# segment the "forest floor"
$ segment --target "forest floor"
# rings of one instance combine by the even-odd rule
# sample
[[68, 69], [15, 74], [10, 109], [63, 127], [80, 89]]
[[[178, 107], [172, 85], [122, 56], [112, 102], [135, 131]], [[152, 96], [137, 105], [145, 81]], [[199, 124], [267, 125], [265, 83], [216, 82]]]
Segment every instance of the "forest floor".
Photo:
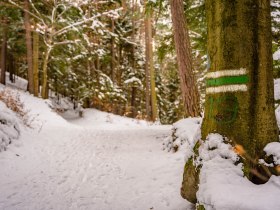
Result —
[[63, 118], [51, 110], [43, 100], [34, 98], [26, 93], [20, 93], [26, 108], [31, 110], [29, 115], [34, 117], [33, 129], [23, 128], [20, 139], [9, 147], [7, 151], [0, 153], [0, 210], [47, 210], [51, 209], [58, 210], [78, 210], [82, 209], [97, 210], [182, 210], [191, 209], [191, 205], [180, 197], [180, 188], [184, 164], [184, 153], [168, 153], [162, 150], [162, 142], [165, 137], [170, 134], [170, 126], [149, 125], [143, 121], [138, 121], [113, 115], [95, 110], [86, 110], [83, 118], [77, 118], [67, 114]]

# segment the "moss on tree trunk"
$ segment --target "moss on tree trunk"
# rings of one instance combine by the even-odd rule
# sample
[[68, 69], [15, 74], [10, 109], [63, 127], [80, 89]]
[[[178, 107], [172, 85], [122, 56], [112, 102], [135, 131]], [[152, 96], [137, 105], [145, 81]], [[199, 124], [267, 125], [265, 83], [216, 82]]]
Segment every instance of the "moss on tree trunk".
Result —
[[217, 132], [226, 136], [237, 143], [243, 145], [249, 155], [253, 157], [258, 156], [266, 144], [272, 141], [278, 141], [278, 136], [277, 127], [274, 110], [273, 87], [272, 64], [271, 37], [270, 4], [270, 0], [236, 0], [232, 1], [216, 0], [206, 0], [208, 28], [208, 50], [210, 61], [210, 67], [209, 72], [237, 69], [241, 68], [246, 69], [249, 81], [246, 83], [247, 87], [247, 91], [241, 91], [225, 92], [214, 94], [207, 94], [205, 106], [205, 116], [202, 128], [203, 139], [210, 133]]
[[[270, 0], [206, 0], [206, 12], [207, 18], [209, 67], [207, 78], [207, 90], [205, 108], [205, 114], [202, 126], [202, 137], [204, 140], [209, 133], [219, 133], [227, 137], [235, 143], [243, 146], [249, 156], [254, 159], [260, 158], [263, 154], [263, 149], [266, 144], [270, 142], [279, 140], [277, 127], [274, 110], [272, 64], [271, 37]], [[253, 163], [245, 160], [245, 167], [254, 168], [258, 168]]]

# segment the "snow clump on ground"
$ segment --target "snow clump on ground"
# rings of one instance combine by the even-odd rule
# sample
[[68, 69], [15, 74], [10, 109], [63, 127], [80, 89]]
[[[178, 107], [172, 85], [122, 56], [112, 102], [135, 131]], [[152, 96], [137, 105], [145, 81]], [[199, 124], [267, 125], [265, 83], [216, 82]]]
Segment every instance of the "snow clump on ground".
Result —
[[18, 116], [10, 109], [7, 106], [4, 102], [0, 100], [0, 111], [1, 109], [0, 116], [0, 152], [5, 151], [9, 145], [10, 144], [16, 139], [18, 139], [20, 134], [19, 121]]

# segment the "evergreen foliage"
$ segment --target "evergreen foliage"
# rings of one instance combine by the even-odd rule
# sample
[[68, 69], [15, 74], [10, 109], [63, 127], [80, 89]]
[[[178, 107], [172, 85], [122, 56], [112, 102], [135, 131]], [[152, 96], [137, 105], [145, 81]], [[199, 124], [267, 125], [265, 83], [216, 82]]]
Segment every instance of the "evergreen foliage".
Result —
[[[153, 11], [154, 15], [153, 23], [154, 55], [154, 64], [156, 76], [156, 85], [160, 123], [172, 123], [180, 119], [184, 116], [178, 75], [171, 20], [169, 2], [160, 0], [156, 1], [147, 1], [146, 5], [137, 1], [113, 1], [109, 0], [101, 1], [34, 0], [30, 0], [30, 14], [33, 33], [39, 34], [39, 82], [41, 87], [44, 81], [43, 74], [44, 61], [47, 63], [47, 85], [50, 91], [50, 97], [69, 97], [72, 101], [85, 107], [92, 107], [111, 112], [132, 117], [145, 118], [146, 113], [145, 100], [146, 89], [145, 64], [145, 47], [144, 24], [145, 13]], [[3, 0], [0, 4], [0, 21], [8, 20], [8, 41], [7, 69], [10, 73], [27, 79], [27, 63], [25, 37], [23, 1], [15, 0]], [[207, 65], [205, 4], [204, 0], [185, 0], [185, 12], [190, 32], [194, 67], [199, 89], [202, 104], [204, 100], [205, 90], [204, 79]], [[280, 6], [277, 0], [271, 1], [273, 30], [273, 51], [280, 50], [279, 35], [279, 10]], [[274, 76], [280, 77], [280, 61], [274, 61]], [[0, 35], [1, 41], [4, 28], [0, 26]], [[51, 50], [49, 57], [45, 61], [47, 50]]]

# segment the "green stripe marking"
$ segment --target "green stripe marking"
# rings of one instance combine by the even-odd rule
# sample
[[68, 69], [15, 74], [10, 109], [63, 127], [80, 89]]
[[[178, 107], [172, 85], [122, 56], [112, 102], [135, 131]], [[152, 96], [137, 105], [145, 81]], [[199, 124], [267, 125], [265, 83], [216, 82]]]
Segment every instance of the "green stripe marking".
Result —
[[249, 82], [249, 77], [246, 75], [241, 75], [239, 76], [229, 76], [217, 78], [207, 79], [206, 84], [207, 87], [216, 86], [228, 85], [237, 84], [244, 84]]

